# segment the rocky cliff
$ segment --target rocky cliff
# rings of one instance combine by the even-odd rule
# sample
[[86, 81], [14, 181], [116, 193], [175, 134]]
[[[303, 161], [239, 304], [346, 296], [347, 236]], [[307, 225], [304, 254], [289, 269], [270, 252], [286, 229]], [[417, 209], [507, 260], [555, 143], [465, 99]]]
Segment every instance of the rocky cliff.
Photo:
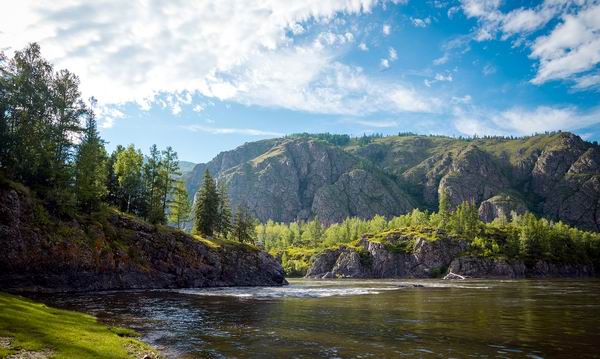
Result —
[[325, 223], [337, 222], [348, 216], [368, 218], [376, 214], [390, 216], [404, 213], [414, 208], [437, 209], [439, 192], [446, 193], [449, 205], [453, 207], [466, 200], [474, 200], [479, 207], [482, 219], [489, 221], [500, 215], [510, 216], [513, 211], [519, 213], [530, 211], [538, 215], [568, 223], [585, 229], [600, 230], [600, 147], [569, 133], [558, 133], [515, 139], [497, 138], [466, 140], [437, 136], [394, 136], [372, 139], [368, 141], [353, 140], [343, 145], [334, 145], [315, 137], [290, 137], [248, 143], [234, 150], [221, 153], [209, 163], [197, 165], [186, 177], [188, 188], [193, 194], [200, 184], [205, 169], [228, 184], [233, 206], [245, 201], [263, 223], [270, 219], [283, 222], [317, 217]]
[[24, 188], [1, 185], [0, 193], [0, 289], [15, 291], [78, 291], [145, 288], [165, 288], [252, 285], [281, 285], [286, 283], [281, 265], [269, 255], [251, 246], [228, 242], [214, 242], [201, 240], [169, 228], [152, 226], [132, 217], [110, 211], [89, 217], [68, 220], [51, 217], [37, 200]]
[[329, 248], [314, 256], [306, 277], [323, 279], [334, 278], [423, 278], [442, 277], [446, 279], [489, 278], [515, 279], [529, 277], [575, 277], [596, 275], [593, 263], [552, 263], [540, 260], [527, 267], [523, 261], [470, 255], [468, 242], [457, 237], [447, 236], [444, 232], [424, 229], [417, 231], [405, 228], [376, 235], [365, 235], [359, 242], [357, 246], [343, 245], [337, 248]]

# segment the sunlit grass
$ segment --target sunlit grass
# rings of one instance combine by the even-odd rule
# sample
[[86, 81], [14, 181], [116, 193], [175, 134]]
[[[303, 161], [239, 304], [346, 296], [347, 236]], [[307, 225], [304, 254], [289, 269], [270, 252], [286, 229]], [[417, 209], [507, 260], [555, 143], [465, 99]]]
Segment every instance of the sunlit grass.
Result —
[[40, 303], [18, 296], [0, 293], [0, 337], [8, 337], [11, 343], [9, 348], [0, 348], [0, 358], [17, 353], [21, 350], [51, 352], [53, 358], [129, 358], [140, 357], [147, 353], [151, 358], [156, 351], [142, 342], [131, 337], [138, 335], [135, 331], [123, 328], [109, 327], [98, 322], [95, 317], [82, 313], [52, 308]]

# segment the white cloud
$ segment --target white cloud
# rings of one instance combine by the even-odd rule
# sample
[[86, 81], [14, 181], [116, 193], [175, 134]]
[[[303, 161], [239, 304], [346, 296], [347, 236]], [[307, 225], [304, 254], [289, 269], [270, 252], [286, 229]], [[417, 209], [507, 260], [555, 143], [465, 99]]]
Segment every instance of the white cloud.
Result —
[[579, 129], [600, 122], [600, 111], [596, 110], [588, 113], [580, 113], [574, 107], [558, 108], [544, 106], [540, 106], [533, 110], [529, 110], [518, 108], [511, 109], [503, 112], [498, 115], [493, 117], [492, 121], [497, 125], [503, 128], [523, 134], [529, 134], [537, 132], [561, 130], [564, 129]]
[[435, 65], [442, 65], [447, 63], [449, 59], [449, 57], [448, 53], [444, 53], [444, 55], [434, 60], [433, 63]]
[[382, 28], [382, 33], [386, 36], [390, 35], [391, 31], [391, 26], [387, 24], [384, 24]]
[[448, 73], [445, 75], [441, 73], [436, 73], [433, 79], [425, 79], [424, 82], [425, 86], [430, 87], [435, 83], [438, 82], [451, 82], [453, 81], [453, 77], [451, 73]]
[[123, 118], [125, 116], [123, 112], [116, 108], [107, 106], [100, 106], [94, 110], [97, 116], [100, 121], [99, 127], [102, 129], [106, 129], [114, 127], [114, 122], [119, 119]]
[[234, 134], [254, 136], [266, 136], [279, 137], [284, 135], [283, 133], [247, 128], [224, 128], [214, 127], [199, 125], [192, 125], [188, 126], [181, 126], [190, 131], [197, 132], [201, 132], [208, 133], [216, 135], [223, 135]]
[[[36, 40], [42, 47], [43, 54], [59, 68], [67, 68], [80, 76], [84, 96], [94, 95], [102, 104], [118, 104], [134, 102], [147, 109], [160, 93], [187, 93], [238, 101], [235, 95], [243, 90], [235, 85], [241, 81], [235, 77], [243, 66], [249, 74], [260, 69], [257, 59], [271, 52], [293, 52], [297, 45], [289, 36], [289, 32], [298, 34], [305, 31], [302, 24], [310, 20], [326, 23], [339, 13], [354, 14], [370, 11], [377, 0], [309, 0], [291, 4], [276, 0], [248, 0], [198, 1], [192, 2], [181, 0], [161, 2], [106, 0], [98, 3], [80, 0], [16, 0], [2, 2], [0, 14], [0, 48], [19, 49]], [[354, 37], [350, 32], [335, 34], [334, 46], [339, 46], [339, 42], [350, 43]], [[170, 104], [172, 112], [178, 112], [184, 102], [178, 99]], [[330, 52], [317, 60], [331, 64], [335, 59]], [[332, 40], [328, 37], [322, 41]]]
[[369, 49], [366, 44], [367, 43], [361, 42], [358, 46], [360, 50], [364, 51], [368, 51]]
[[482, 72], [485, 76], [488, 76], [493, 74], [496, 73], [496, 69], [493, 65], [489, 64], [487, 64], [483, 67]]
[[[244, 104], [253, 104], [268, 107], [278, 107], [295, 110], [317, 113], [354, 115], [362, 115], [380, 111], [401, 112], [432, 112], [440, 109], [436, 104], [440, 101], [434, 96], [418, 92], [405, 85], [367, 76], [360, 67], [346, 65], [334, 60], [328, 50], [312, 45], [308, 46], [290, 48], [283, 51], [268, 52], [254, 58], [248, 63], [230, 71], [233, 80], [227, 81], [221, 79], [223, 86], [233, 89], [229, 98]], [[398, 98], [396, 94], [400, 90], [407, 98]]]
[[[535, 84], [540, 84], [553, 80], [573, 80], [576, 88], [592, 87], [600, 84], [600, 77], [588, 72], [597, 68], [600, 63], [600, 3], [596, 0], [546, 0], [534, 7], [528, 8], [521, 7], [506, 13], [500, 12], [500, 0], [461, 0], [462, 9], [467, 17], [477, 18], [478, 25], [473, 39], [480, 41], [495, 39], [499, 33], [504, 41], [516, 35], [515, 46], [525, 44], [531, 47], [530, 57], [538, 61], [537, 72], [531, 82]], [[554, 19], [558, 19], [558, 23], [549, 33], [537, 36], [531, 41], [524, 41], [527, 37], [543, 31], [547, 32], [547, 25]]]
[[390, 61], [394, 61], [398, 59], [397, 53], [395, 49], [392, 47], [390, 47], [389, 51], [389, 55], [388, 57]]
[[389, 60], [387, 59], [381, 59], [380, 64], [381, 67], [384, 68], [388, 68], [390, 67]]
[[452, 82], [453, 80], [452, 74], [450, 74], [444, 75], [439, 73], [435, 75], [434, 79], [437, 81], [443, 81]]
[[203, 105], [197, 104], [191, 109], [195, 112], [199, 112], [197, 113], [204, 111], [204, 107], [202, 106]]
[[422, 19], [418, 18], [413, 18], [411, 17], [410, 19], [413, 25], [413, 26], [418, 27], [424, 28], [431, 24], [431, 18], [427, 17]]
[[576, 130], [600, 123], [600, 107], [586, 111], [580, 111], [574, 107], [559, 107], [541, 106], [531, 109], [515, 107], [504, 111], [488, 111], [469, 106], [465, 107], [455, 107], [453, 113], [455, 126], [460, 132], [470, 135], [496, 134], [505, 135], [509, 134], [526, 135], [548, 131], [565, 130]]
[[345, 123], [355, 124], [367, 127], [383, 128], [387, 128], [396, 127], [399, 125], [397, 121], [391, 120], [378, 120], [358, 119], [347, 119], [342, 121]]
[[[538, 71], [532, 83], [539, 84], [551, 80], [569, 78], [594, 68], [600, 61], [600, 4], [581, 11], [574, 15], [566, 15], [563, 22], [559, 25], [548, 35], [537, 38], [532, 48], [531, 57], [540, 60]], [[587, 79], [580, 80], [580, 83], [592, 84], [597, 77], [591, 77]]]

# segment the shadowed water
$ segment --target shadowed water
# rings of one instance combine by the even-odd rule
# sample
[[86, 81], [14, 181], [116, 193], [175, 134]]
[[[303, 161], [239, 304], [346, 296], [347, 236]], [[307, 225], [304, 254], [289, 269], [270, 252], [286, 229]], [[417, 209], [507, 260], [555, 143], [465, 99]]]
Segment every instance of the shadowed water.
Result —
[[452, 282], [428, 280], [424, 281], [321, 281], [291, 280], [290, 286], [275, 288], [230, 288], [94, 293], [71, 295], [54, 295], [40, 298], [50, 304], [91, 313], [110, 323], [134, 328], [142, 334], [144, 340], [162, 349], [168, 357], [245, 357], [272, 358], [281, 357], [374, 358], [411, 356], [418, 357], [574, 357], [600, 357], [600, 280], [511, 281], [468, 281]]

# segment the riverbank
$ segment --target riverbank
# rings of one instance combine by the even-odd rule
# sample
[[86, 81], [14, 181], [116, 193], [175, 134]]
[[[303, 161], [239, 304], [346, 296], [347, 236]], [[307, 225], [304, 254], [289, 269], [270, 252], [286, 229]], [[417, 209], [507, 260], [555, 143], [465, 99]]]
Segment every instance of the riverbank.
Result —
[[98, 322], [93, 316], [77, 312], [53, 308], [37, 302], [22, 297], [4, 293], [0, 293], [0, 357], [33, 358], [144, 358], [152, 359], [161, 357], [157, 350], [137, 339], [138, 334], [133, 330], [117, 327], [110, 327]]
[[282, 267], [273, 257], [253, 245], [226, 240], [211, 240], [191, 235], [170, 227], [150, 224], [138, 218], [107, 207], [90, 214], [79, 213], [71, 217], [60, 217], [53, 212], [30, 190], [14, 182], [0, 180], [0, 247], [0, 288], [12, 292], [67, 292], [107, 290], [234, 286], [282, 285], [286, 284]]

